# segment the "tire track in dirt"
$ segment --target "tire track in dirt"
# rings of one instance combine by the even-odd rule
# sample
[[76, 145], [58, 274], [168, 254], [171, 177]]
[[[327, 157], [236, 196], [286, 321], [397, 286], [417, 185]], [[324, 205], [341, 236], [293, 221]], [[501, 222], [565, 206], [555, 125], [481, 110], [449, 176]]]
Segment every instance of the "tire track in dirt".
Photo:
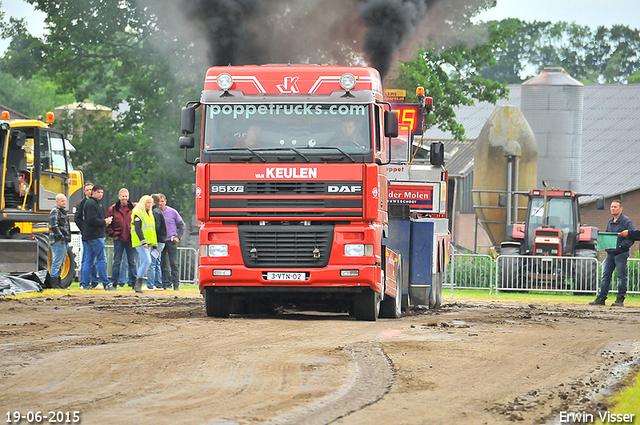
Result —
[[378, 343], [362, 342], [341, 347], [343, 351], [349, 352], [351, 358], [345, 383], [333, 393], [300, 407], [288, 411], [265, 423], [267, 425], [297, 425], [303, 423], [307, 425], [322, 425], [329, 424], [354, 412], [362, 409], [375, 403], [388, 393], [394, 380], [393, 370], [390, 361]]

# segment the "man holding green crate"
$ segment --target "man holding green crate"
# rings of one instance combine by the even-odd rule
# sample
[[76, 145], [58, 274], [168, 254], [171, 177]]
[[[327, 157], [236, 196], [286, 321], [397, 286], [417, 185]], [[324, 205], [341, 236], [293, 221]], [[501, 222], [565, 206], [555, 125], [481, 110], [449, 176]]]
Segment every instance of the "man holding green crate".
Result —
[[[629, 255], [629, 251], [635, 240], [640, 240], [640, 231], [634, 231], [634, 226], [631, 220], [626, 216], [622, 214], [623, 208], [621, 200], [612, 200], [610, 206], [610, 211], [613, 217], [608, 221], [606, 232], [610, 232], [619, 233], [616, 243], [616, 248], [606, 249], [607, 255], [604, 262], [600, 293], [598, 295], [595, 300], [589, 303], [591, 305], [604, 305], [610, 289], [611, 281], [614, 269], [617, 271], [618, 281], [618, 294], [615, 302], [610, 305], [615, 306], [623, 306], [627, 290], [627, 277], [626, 268]], [[637, 232], [638, 238], [633, 240], [626, 237], [629, 233], [633, 233]]]

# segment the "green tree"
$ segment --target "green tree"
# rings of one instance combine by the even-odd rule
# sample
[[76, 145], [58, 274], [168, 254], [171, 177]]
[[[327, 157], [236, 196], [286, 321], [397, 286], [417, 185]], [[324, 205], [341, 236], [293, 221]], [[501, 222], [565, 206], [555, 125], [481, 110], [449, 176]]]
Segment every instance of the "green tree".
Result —
[[481, 75], [486, 78], [509, 83], [518, 83], [542, 72], [545, 66], [555, 66], [562, 67], [575, 78], [584, 82], [609, 83], [624, 83], [636, 72], [640, 69], [640, 31], [626, 26], [599, 27], [593, 32], [589, 27], [565, 22], [527, 22], [515, 19], [509, 19], [493, 23], [499, 27], [515, 25], [516, 30], [512, 37], [508, 38], [504, 47], [497, 51], [495, 65], [487, 66], [481, 70]]
[[[203, 63], [189, 68], [199, 75], [184, 73], [176, 64], [198, 62], [189, 50], [193, 48], [191, 41], [171, 32], [170, 13], [153, 13], [172, 4], [170, 1], [160, 1], [146, 7], [130, 1], [113, 2], [84, 0], [69, 0], [62, 2], [46, 0], [26, 0], [47, 14], [46, 23], [48, 32], [43, 43], [43, 73], [56, 82], [58, 91], [72, 94], [76, 101], [95, 100], [117, 111], [114, 120], [105, 120], [88, 123], [81, 137], [73, 140], [76, 151], [74, 161], [83, 171], [87, 179], [105, 184], [110, 190], [137, 185], [148, 187], [162, 181], [161, 189], [172, 202], [181, 206], [191, 203], [190, 187], [194, 177], [192, 169], [184, 163], [183, 153], [176, 147], [179, 135], [180, 109], [186, 99], [198, 98]], [[66, 126], [70, 131], [72, 123], [67, 121]]]

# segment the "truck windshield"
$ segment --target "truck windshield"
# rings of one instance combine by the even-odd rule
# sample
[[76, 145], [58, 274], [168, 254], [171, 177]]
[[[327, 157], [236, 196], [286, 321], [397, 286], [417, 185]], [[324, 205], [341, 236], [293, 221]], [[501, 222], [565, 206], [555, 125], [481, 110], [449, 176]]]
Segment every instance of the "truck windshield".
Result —
[[219, 150], [242, 149], [267, 149], [288, 148], [305, 149], [336, 147], [347, 153], [368, 153], [372, 148], [370, 105], [354, 104], [306, 104], [245, 104], [207, 105], [205, 110], [204, 139], [203, 151], [208, 152]]

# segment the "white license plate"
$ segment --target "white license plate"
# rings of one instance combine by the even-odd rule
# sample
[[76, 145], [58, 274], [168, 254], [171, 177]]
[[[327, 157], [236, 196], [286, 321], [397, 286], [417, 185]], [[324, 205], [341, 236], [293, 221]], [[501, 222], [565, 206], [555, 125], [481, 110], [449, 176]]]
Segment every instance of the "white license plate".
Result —
[[267, 280], [274, 281], [305, 281], [305, 273], [289, 272], [267, 272]]

